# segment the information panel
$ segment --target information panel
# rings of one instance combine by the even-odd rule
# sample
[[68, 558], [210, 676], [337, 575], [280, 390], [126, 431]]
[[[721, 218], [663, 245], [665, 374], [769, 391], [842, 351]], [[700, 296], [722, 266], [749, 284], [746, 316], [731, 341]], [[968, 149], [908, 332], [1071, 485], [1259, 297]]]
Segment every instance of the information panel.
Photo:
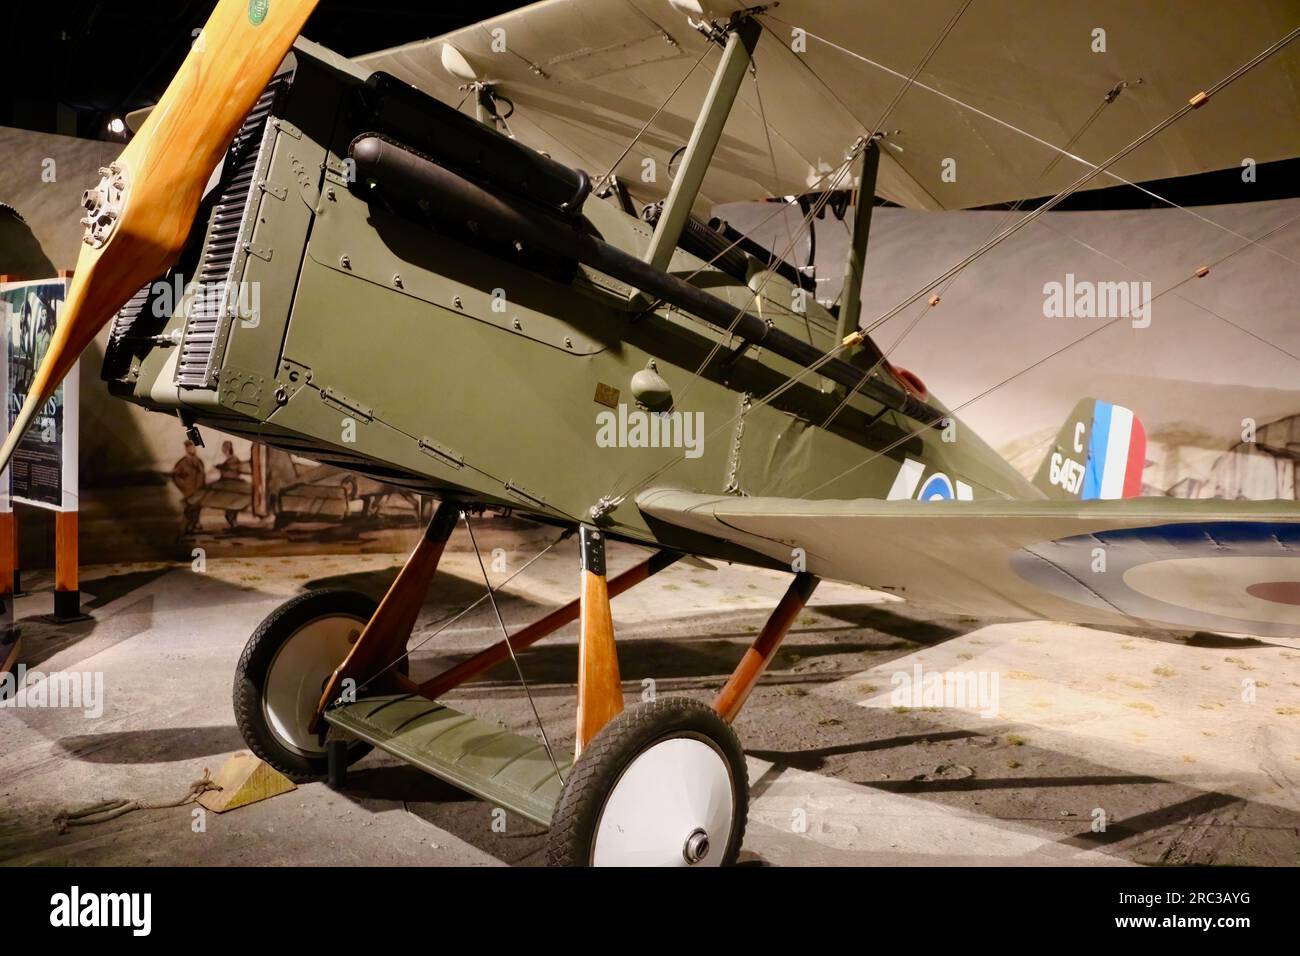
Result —
[[[78, 363], [40, 411], [18, 447], [9, 466], [8, 486], [13, 500], [53, 510], [75, 510], [77, 506], [78, 418]], [[48, 279], [0, 284], [0, 316], [4, 328], [2, 362], [7, 409], [6, 431], [11, 429], [28, 393], [36, 371], [48, 349], [61, 314], [69, 279]]]

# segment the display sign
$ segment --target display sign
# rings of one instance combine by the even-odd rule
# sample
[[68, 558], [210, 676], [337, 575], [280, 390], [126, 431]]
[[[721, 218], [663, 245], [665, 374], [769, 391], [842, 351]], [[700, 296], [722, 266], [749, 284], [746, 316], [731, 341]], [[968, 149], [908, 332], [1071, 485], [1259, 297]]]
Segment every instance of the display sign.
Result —
[[[77, 506], [78, 420], [78, 365], [45, 403], [15, 451], [6, 484], [14, 501], [54, 510], [75, 510]], [[52, 339], [61, 314], [69, 279], [57, 279], [0, 283], [0, 318], [3, 322], [3, 390], [7, 406], [6, 431], [11, 429]]]

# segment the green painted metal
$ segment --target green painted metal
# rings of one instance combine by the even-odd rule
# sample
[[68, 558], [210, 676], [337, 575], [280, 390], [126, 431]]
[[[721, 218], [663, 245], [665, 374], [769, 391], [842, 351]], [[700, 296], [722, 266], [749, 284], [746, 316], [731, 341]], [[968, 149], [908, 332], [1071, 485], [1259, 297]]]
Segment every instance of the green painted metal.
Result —
[[678, 171], [665, 202], [645, 261], [659, 269], [667, 268], [700, 189], [724, 129], [734, 101], [762, 31], [760, 23], [751, 16], [742, 16], [731, 27], [721, 60], [689, 140]]
[[511, 733], [499, 726], [462, 713], [440, 703], [406, 695], [389, 695], [368, 698], [326, 711], [325, 720], [339, 730], [363, 740], [467, 792], [543, 826], [548, 826], [564, 785], [540, 741]]
[[[805, 369], [760, 347], [729, 359], [735, 343], [714, 327], [669, 306], [646, 312], [634, 289], [586, 268], [566, 279], [543, 275], [512, 255], [499, 255], [395, 213], [347, 174], [348, 145], [372, 120], [357, 106], [365, 72], [310, 43], [299, 41], [293, 83], [280, 105], [250, 242], [270, 258], [246, 254], [238, 280], [259, 283], [261, 308], [256, 324], [229, 320], [215, 388], [178, 388], [173, 374], [184, 309], [156, 318], [148, 307], [133, 334], [112, 346], [111, 391], [145, 407], [275, 446], [426, 494], [450, 495], [572, 526], [592, 521], [592, 509], [609, 496], [625, 496], [596, 522], [614, 537], [720, 559], [777, 568], [781, 563], [738, 544], [651, 519], [636, 506], [637, 482], [672, 463], [653, 483], [703, 492], [788, 497], [885, 498], [905, 456], [971, 484], [977, 498], [1040, 498], [1038, 492], [965, 426], [954, 429], [956, 441], [857, 394], [825, 429], [841, 397], [807, 373], [771, 403], [758, 400]], [[804, 313], [793, 310], [794, 288], [778, 274], [753, 275], [751, 286], [676, 248], [667, 267], [713, 294], [829, 351], [837, 342], [835, 317], [810, 298]], [[698, 450], [598, 443], [601, 415], [638, 411], [632, 380], [653, 362], [684, 416], [701, 416], [703, 440]], [[585, 229], [642, 260], [653, 239], [649, 226], [616, 205], [592, 197], [581, 210]], [[850, 359], [870, 369], [865, 352]]]

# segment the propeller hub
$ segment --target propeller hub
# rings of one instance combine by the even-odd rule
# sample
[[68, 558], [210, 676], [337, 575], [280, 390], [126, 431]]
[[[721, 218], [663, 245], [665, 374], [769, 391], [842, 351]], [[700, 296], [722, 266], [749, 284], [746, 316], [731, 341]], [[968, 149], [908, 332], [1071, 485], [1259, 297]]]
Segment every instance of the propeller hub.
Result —
[[100, 248], [107, 242], [121, 215], [127, 183], [124, 171], [115, 162], [100, 169], [101, 179], [97, 186], [82, 193], [82, 204], [88, 214], [80, 220], [84, 227], [83, 242], [96, 249]]

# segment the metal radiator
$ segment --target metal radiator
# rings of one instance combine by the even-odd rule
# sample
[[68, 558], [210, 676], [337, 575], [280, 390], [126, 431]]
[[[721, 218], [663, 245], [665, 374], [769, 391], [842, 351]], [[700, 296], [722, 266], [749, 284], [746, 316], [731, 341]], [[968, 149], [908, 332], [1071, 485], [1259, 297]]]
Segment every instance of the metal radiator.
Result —
[[237, 278], [241, 273], [260, 195], [258, 180], [268, 158], [270, 131], [268, 121], [279, 94], [288, 84], [288, 75], [281, 74], [270, 83], [244, 121], [233, 140], [199, 260], [196, 279], [200, 285], [188, 309], [174, 381], [182, 388], [215, 388], [222, 350], [239, 302]]

